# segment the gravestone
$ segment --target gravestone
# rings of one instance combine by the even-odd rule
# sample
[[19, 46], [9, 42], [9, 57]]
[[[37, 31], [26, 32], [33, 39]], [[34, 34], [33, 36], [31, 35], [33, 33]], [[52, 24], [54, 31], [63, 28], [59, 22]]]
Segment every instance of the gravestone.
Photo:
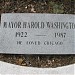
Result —
[[74, 31], [75, 27], [75, 17], [74, 15], [64, 14], [48, 14], [34, 13], [36, 14], [32, 13], [4, 13], [6, 14], [2, 14], [1, 17], [0, 34], [0, 53], [4, 53], [17, 54], [75, 54], [75, 47], [74, 49], [75, 43], [75, 39], [74, 41], [75, 35]]

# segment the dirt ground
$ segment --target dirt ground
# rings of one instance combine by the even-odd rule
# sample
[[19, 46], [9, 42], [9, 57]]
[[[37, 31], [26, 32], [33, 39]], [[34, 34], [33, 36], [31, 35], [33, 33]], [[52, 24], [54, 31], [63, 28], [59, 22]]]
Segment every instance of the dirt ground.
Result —
[[[75, 8], [74, 3], [75, 5], [75, 0], [0, 0], [0, 15], [1, 17], [1, 13], [43, 13], [58, 14], [75, 14], [75, 10], [74, 10]], [[19, 54], [21, 55], [13, 54], [0, 54], [0, 61], [2, 61], [10, 63], [19, 65], [23, 66], [27, 66], [40, 67], [46, 67], [44, 68], [49, 67], [58, 67], [75, 63], [75, 55], [70, 55], [72, 54], [66, 55], [29, 55], [23, 54], [25, 55]]]

